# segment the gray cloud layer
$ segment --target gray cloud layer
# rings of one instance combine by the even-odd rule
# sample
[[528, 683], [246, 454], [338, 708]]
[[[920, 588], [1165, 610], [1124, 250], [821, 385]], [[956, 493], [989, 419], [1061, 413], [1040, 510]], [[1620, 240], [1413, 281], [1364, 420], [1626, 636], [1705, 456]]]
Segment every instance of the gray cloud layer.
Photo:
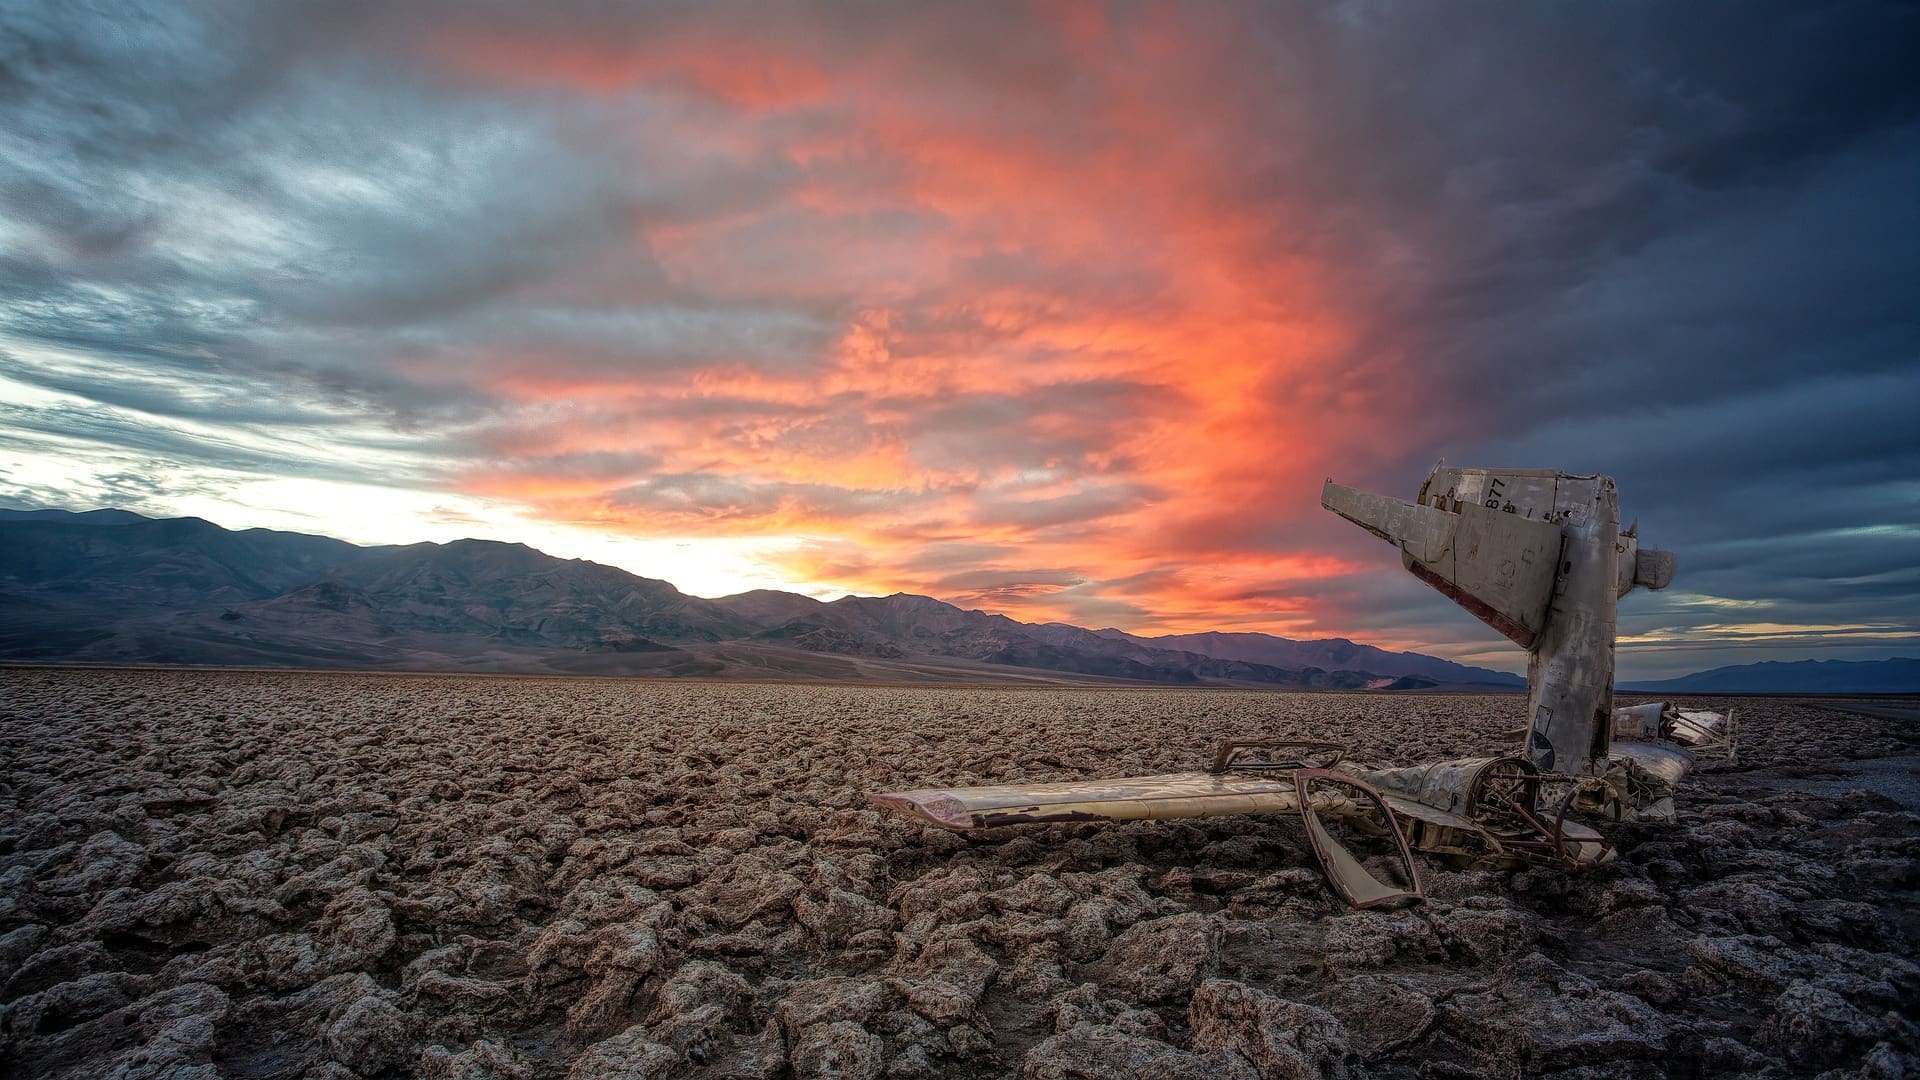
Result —
[[[877, 287], [900, 309], [896, 340], [983, 353], [1066, 310], [1159, 311], [1172, 284], [1153, 263], [1008, 250], [954, 252], [943, 285], [1044, 291], [1059, 303], [1019, 314], [943, 304], [914, 254], [951, 222], [933, 205], [887, 205], [833, 219], [795, 193], [822, 187], [849, 201], [898, 187], [907, 163], [877, 153], [812, 167], [778, 149], [844, 131], [839, 104], [765, 113], [700, 92], [598, 96], [539, 77], [492, 82], [434, 64], [432, 44], [465, 27], [512, 42], [691, 41], [717, 55], [786, 53], [826, 73], [871, 72], [921, 114], [1070, 161], [1128, 137], [1096, 124], [1102, 91], [1059, 29], [1040, 16], [972, 6], [136, 5], [49, 3], [9, 7], [0, 24], [0, 375], [62, 401], [0, 411], [0, 450], [97, 460], [101, 490], [140, 491], [139, 457], [177, 471], [307, 476], [455, 491], [469, 471], [606, 481], [609, 505], [724, 519], [790, 507], [865, 520], [957, 499], [939, 544], [889, 564], [984, 604], [1049, 594], [1085, 623], [1151, 626], [1170, 573], [1118, 573], [965, 538], [974, 526], [1098, 542], [1102, 521], [1168, 493], [1105, 440], [1157, 406], [1153, 390], [1116, 376], [915, 403], [877, 392], [811, 401], [578, 397], [564, 410], [528, 406], [516, 379], [647, 386], [694, 369], [787, 376], [817, 368]], [[1705, 641], [1707, 653], [1629, 656], [1631, 675], [1814, 651], [1857, 657], [1920, 652], [1920, 87], [1920, 9], [1904, 3], [1269, 6], [1180, 9], [1180, 56], [1129, 60], [1155, 79], [1152, 106], [1193, 119], [1156, 157], [1210, 163], [1200, 201], [1226, 208], [1258, 265], [1308, 261], [1357, 327], [1335, 371], [1278, 374], [1256, 392], [1280, 417], [1414, 395], [1407, 417], [1374, 431], [1357, 408], [1350, 439], [1311, 464], [1377, 490], [1409, 492], [1433, 460], [1610, 471], [1649, 539], [1682, 553], [1676, 593], [1628, 601], [1626, 628], [1653, 639]], [[1209, 518], [1165, 523], [1171, 560], [1335, 551], [1379, 563], [1379, 575], [1288, 583], [1271, 594], [1343, 627], [1500, 659], [1470, 621], [1392, 569], [1390, 553], [1312, 510], [1318, 477], [1279, 472]], [[893, 411], [908, 462], [1076, 478], [1037, 496], [964, 481], [938, 492], [745, 477], [610, 440], [676, 424], [821, 455], [863, 449]], [[725, 274], [669, 274], [651, 245], [693, 225], [727, 230], [733, 245]], [[1711, 628], [1759, 623], [1870, 629], [1772, 639]], [[1104, 17], [1151, 42], [1155, 12], [1115, 4]], [[1127, 221], [1148, 248], [1168, 221]]]

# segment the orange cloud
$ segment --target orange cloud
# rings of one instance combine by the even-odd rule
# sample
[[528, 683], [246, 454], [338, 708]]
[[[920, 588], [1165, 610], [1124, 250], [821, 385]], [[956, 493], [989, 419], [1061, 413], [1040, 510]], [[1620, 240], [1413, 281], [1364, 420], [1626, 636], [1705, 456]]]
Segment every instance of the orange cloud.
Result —
[[651, 41], [642, 33], [616, 41], [520, 34], [477, 28], [455, 28], [426, 38], [427, 53], [440, 67], [463, 77], [498, 85], [562, 87], [602, 97], [644, 86], [668, 86], [709, 96], [729, 104], [753, 109], [805, 101], [821, 93], [828, 83], [822, 72], [792, 56], [721, 37], [707, 37], [695, 44], [685, 40]]
[[[809, 313], [834, 329], [799, 344], [749, 331], [719, 345], [542, 343], [541, 350], [468, 351], [465, 371], [510, 406], [484, 437], [495, 461], [462, 474], [465, 490], [520, 501], [539, 514], [643, 534], [804, 537], [780, 567], [793, 579], [866, 592], [917, 591], [990, 600], [1016, 617], [1086, 621], [1105, 611], [1136, 629], [1303, 628], [1313, 617], [1278, 589], [1354, 570], [1297, 535], [1320, 479], [1342, 461], [1378, 457], [1375, 438], [1419, 416], [1424, 374], [1395, 354], [1365, 350], [1367, 318], [1343, 289], [1354, 273], [1326, 250], [1315, 205], [1245, 165], [1247, 129], [1216, 69], [1222, 42], [1171, 19], [1118, 30], [1089, 8], [1063, 4], [1026, 29], [1032, 62], [1003, 83], [957, 75], [923, 39], [904, 33], [826, 60], [813, 45], [674, 28], [585, 41], [456, 27], [431, 36], [427, 55], [454, 75], [509, 91], [556, 86], [586, 97], [705, 98], [697, 114], [665, 107], [643, 112], [645, 129], [628, 129], [636, 171], [673, 174], [692, 192], [732, 186], [752, 193], [711, 210], [642, 216], [632, 254], [658, 267], [659, 280], [631, 303], [735, 304]], [[565, 467], [581, 455], [631, 455], [632, 468], [582, 475]], [[984, 587], [949, 584], [959, 572], [990, 574]], [[620, 304], [596, 286], [592, 304]], [[773, 170], [747, 184], [738, 170]]]

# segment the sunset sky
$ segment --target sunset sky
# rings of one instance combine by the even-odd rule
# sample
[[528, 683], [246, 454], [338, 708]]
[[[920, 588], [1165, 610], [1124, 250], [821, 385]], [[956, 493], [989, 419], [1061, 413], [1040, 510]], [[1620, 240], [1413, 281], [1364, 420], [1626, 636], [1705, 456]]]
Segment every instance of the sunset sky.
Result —
[[1920, 6], [1893, 3], [707, 4], [60, 3], [0, 13], [0, 504], [200, 516], [380, 543], [487, 536], [617, 565], [706, 596], [770, 586], [820, 594], [915, 592], [1020, 618], [1154, 634], [1211, 629], [1354, 638], [1514, 670], [1521, 653], [1402, 571], [1392, 549], [1317, 508], [1324, 477], [1409, 497], [1435, 461], [1613, 474], [1646, 542], [1679, 552], [1675, 586], [1622, 602], [1623, 676], [1650, 677], [1766, 659], [1920, 656], [1920, 76]]

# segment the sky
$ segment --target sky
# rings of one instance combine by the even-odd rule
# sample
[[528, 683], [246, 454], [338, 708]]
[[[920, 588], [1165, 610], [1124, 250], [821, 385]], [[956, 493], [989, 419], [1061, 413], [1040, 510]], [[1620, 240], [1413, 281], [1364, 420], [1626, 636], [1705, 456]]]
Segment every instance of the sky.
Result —
[[1520, 652], [1401, 570], [1394, 550], [1318, 508], [1323, 478], [1410, 498], [1434, 462], [1612, 474], [1645, 543], [1679, 553], [1674, 586], [1623, 600], [1621, 675], [1642, 679], [1755, 660], [1920, 656], [1920, 77], [1920, 7], [1905, 3], [511, 4], [214, 3], [131, 5], [62, 1], [0, 10], [0, 504], [184, 515], [383, 543], [485, 536], [618, 565], [702, 596], [779, 587], [826, 597], [911, 591], [1015, 617], [1156, 634], [1224, 629], [1353, 639], [1517, 671]]

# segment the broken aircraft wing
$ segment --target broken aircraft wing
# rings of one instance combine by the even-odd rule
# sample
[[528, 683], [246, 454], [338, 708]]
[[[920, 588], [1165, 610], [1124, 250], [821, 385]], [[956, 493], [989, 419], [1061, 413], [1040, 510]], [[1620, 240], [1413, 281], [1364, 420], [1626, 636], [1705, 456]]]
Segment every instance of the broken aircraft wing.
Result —
[[1521, 646], [1530, 647], [1545, 625], [1553, 592], [1562, 539], [1560, 526], [1545, 519], [1435, 494], [1429, 503], [1413, 503], [1328, 482], [1323, 487], [1322, 506], [1399, 546], [1407, 569]]
[[1125, 779], [920, 790], [872, 795], [873, 802], [947, 828], [960, 830], [1032, 822], [1086, 820], [1157, 820], [1226, 814], [1292, 812], [1300, 807], [1291, 774], [1274, 777], [1189, 772]]
[[[1237, 744], [1227, 743], [1216, 754], [1217, 770], [1120, 779], [919, 790], [870, 795], [872, 803], [936, 825], [960, 831], [1039, 822], [1167, 820], [1205, 816], [1297, 812], [1305, 825], [1312, 850], [1337, 891], [1355, 908], [1423, 896], [1408, 843], [1382, 796], [1357, 777], [1325, 769], [1226, 764]], [[1325, 819], [1368, 818], [1393, 841], [1401, 882], [1377, 878], [1329, 829]]]

